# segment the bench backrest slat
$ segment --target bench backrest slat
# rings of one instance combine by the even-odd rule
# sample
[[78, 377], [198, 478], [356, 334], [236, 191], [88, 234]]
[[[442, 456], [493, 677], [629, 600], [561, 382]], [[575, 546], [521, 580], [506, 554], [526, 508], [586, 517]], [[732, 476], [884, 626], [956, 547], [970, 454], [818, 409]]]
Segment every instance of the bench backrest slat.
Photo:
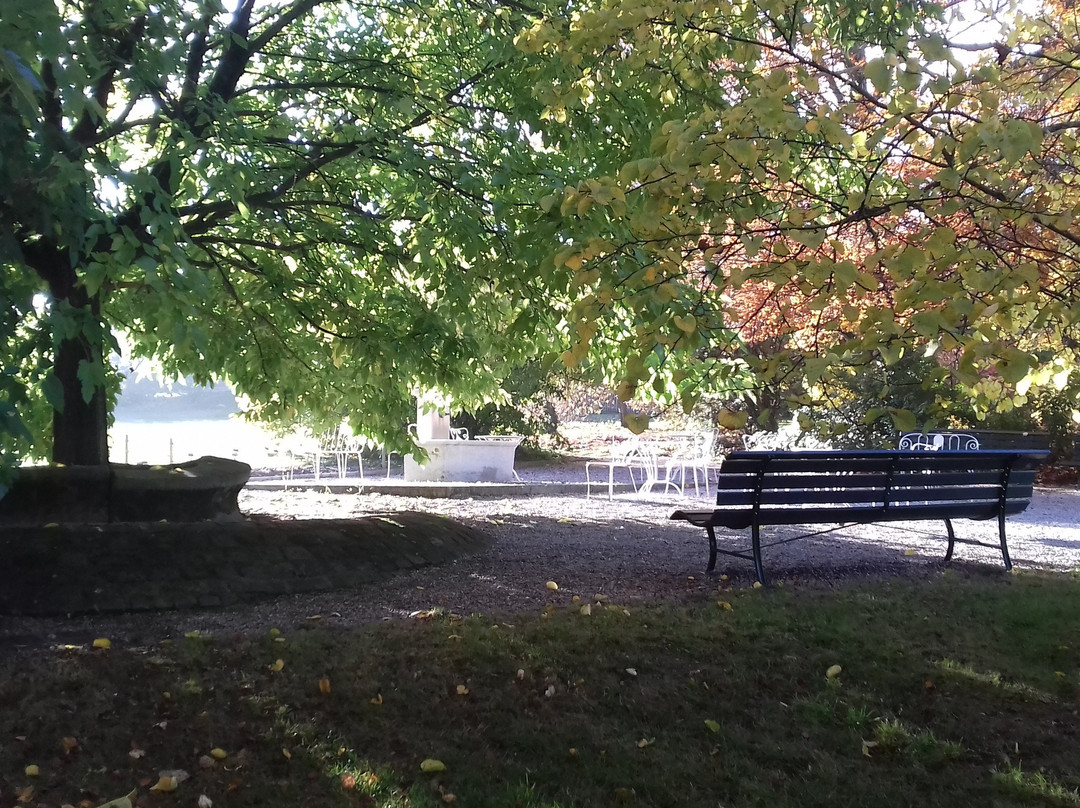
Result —
[[[735, 452], [722, 465], [717, 476], [717, 505], [722, 507], [779, 506], [804, 504], [916, 506], [920, 503], [969, 503], [974, 506], [1026, 503], [1031, 499], [1036, 467], [1046, 459], [1047, 452], [999, 450], [967, 452], [934, 452], [872, 450], [850, 452], [828, 451], [796, 452]], [[1005, 493], [1000, 489], [1006, 467], [1011, 469]]]

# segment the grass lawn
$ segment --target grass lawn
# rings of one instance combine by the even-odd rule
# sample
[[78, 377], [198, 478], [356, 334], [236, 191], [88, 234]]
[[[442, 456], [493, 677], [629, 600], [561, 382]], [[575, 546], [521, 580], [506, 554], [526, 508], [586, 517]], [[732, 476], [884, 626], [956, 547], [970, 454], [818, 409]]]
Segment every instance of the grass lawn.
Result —
[[94, 806], [137, 789], [137, 806], [443, 806], [522, 808], [585, 806], [1080, 806], [1080, 577], [997, 573], [985, 576], [951, 573], [931, 582], [882, 582], [837, 589], [722, 589], [707, 604], [639, 609], [584, 601], [506, 621], [441, 614], [347, 631], [310, 626], [249, 637], [192, 637], [151, 647], [68, 647], [23, 653], [0, 661], [0, 805]]

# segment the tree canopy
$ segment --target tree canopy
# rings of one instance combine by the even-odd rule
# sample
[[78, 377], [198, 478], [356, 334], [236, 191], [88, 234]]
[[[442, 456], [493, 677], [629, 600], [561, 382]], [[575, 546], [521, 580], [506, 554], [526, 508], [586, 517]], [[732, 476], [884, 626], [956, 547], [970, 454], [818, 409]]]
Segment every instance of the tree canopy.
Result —
[[[310, 0], [243, 0], [231, 9], [214, 0], [93, 0], [53, 3], [16, 0], [17, 14], [4, 14], [0, 45], [0, 260], [3, 264], [0, 344], [8, 357], [0, 387], [6, 437], [47, 445], [49, 406], [71, 416], [108, 384], [110, 334], [121, 329], [137, 355], [156, 357], [168, 373], [227, 379], [267, 419], [348, 414], [368, 434], [400, 434], [414, 415], [413, 391], [435, 387], [460, 400], [482, 400], [496, 394], [503, 368], [537, 352], [538, 321], [558, 310], [531, 272], [540, 255], [515, 239], [519, 218], [531, 216], [549, 156], [529, 143], [526, 124], [540, 109], [517, 74], [522, 57], [512, 40], [526, 20], [516, 3], [417, 1], [392, 4]], [[67, 447], [56, 460], [98, 462], [81, 447]], [[104, 428], [105, 401], [81, 420]]]
[[[534, 92], [572, 133], [583, 116], [628, 144], [623, 159], [557, 191], [541, 202], [561, 223], [564, 246], [551, 260], [573, 270], [584, 293], [573, 310], [580, 341], [565, 355], [568, 362], [584, 360], [598, 339], [613, 341], [628, 356], [621, 391], [630, 395], [650, 374], [646, 365], [676, 352], [694, 352], [722, 359], [716, 369], [745, 361], [756, 389], [779, 385], [793, 404], [827, 406], [834, 390], [877, 361], [891, 366], [907, 355], [936, 357], [932, 382], [948, 381], [968, 391], [977, 413], [1024, 405], [1035, 388], [1076, 389], [1080, 292], [1076, 129], [1080, 127], [1077, 11], [1072, 4], [1049, 3], [1033, 18], [1009, 6], [894, 4], [738, 0], [721, 2], [604, 2], [567, 19], [548, 18], [521, 36], [520, 46], [549, 56]], [[891, 415], [902, 430], [916, 426], [914, 413], [884, 407], [866, 412], [869, 419]], [[663, 107], [646, 130], [637, 109], [658, 103]], [[708, 385], [698, 380], [682, 388], [688, 404]], [[921, 419], [948, 416], [943, 407]]]
[[[1033, 388], [1066, 386], [1076, 373], [1080, 238], [1076, 234], [1077, 22], [1073, 5], [1049, 5], [1034, 19], [998, 8], [1001, 26], [964, 39], [953, 12], [938, 4], [775, 0], [587, 0], [560, 4], [423, 0], [388, 5], [337, 0], [242, 0], [228, 9], [214, 0], [89, 0], [51, 3], [13, 0], [0, 25], [0, 334], [0, 442], [17, 453], [43, 452], [52, 416], [54, 460], [102, 463], [113, 332], [122, 330], [137, 355], [155, 356], [169, 373], [227, 379], [261, 416], [280, 420], [348, 414], [359, 431], [401, 445], [416, 391], [434, 388], [465, 404], [492, 398], [509, 367], [553, 354], [619, 384], [620, 397], [680, 398], [689, 408], [703, 391], [780, 387], [794, 403], [820, 403], [861, 368], [917, 354], [936, 358], [935, 373], [969, 390], [979, 409], [1023, 405]], [[911, 426], [910, 412], [869, 411]]]

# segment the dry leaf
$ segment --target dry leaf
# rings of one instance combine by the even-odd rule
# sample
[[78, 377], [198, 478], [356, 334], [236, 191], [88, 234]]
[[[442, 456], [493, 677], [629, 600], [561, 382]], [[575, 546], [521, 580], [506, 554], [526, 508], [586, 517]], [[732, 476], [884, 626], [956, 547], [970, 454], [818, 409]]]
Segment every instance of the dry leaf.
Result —
[[356, 786], [356, 779], [354, 775], [350, 774], [343, 774], [341, 777], [341, 785], [344, 790], [353, 790]]
[[553, 591], [558, 590], [559, 586], [555, 581], [549, 581], [545, 584], [548, 589]]
[[331, 693], [331, 687], [329, 679], [325, 677], [318, 680], [318, 686], [320, 693], [325, 695]]
[[440, 760], [428, 758], [422, 761], [420, 765], [421, 771], [428, 773], [442, 772], [446, 770], [445, 764]]
[[178, 783], [175, 777], [167, 776], [161, 776], [156, 784], [150, 787], [149, 791], [168, 792], [176, 791]]
[[35, 794], [35, 790], [33, 786], [25, 786], [27, 787], [14, 789], [16, 798], [19, 803], [27, 803], [33, 801]]
[[78, 748], [78, 739], [68, 736], [61, 739], [61, 747], [65, 755], [69, 754], [74, 750]]
[[718, 601], [717, 606], [723, 610], [728, 611], [732, 610], [733, 608], [731, 603], [727, 601]]
[[832, 665], [827, 669], [825, 674], [827, 679], [834, 679], [838, 677], [842, 671], [842, 667], [839, 665]]
[[457, 695], [462, 696], [469, 694], [469, 690], [467, 686], [460, 684], [456, 686], [456, 691]]
[[276, 672], [280, 672], [283, 668], [285, 663], [283, 659], [278, 658], [275, 662], [268, 666], [271, 671]]
[[625, 672], [631, 676], [637, 676], [639, 672], [635, 669], [637, 668], [629, 667], [625, 669]]
[[95, 648], [102, 649], [106, 650], [111, 648], [111, 641], [106, 638], [98, 638], [93, 641], [92, 646]]
[[138, 748], [132, 748], [129, 752], [129, 757], [136, 760], [145, 757], [146, 753], [145, 750]]
[[584, 616], [590, 616], [592, 612], [592, 605], [587, 603], [580, 607], [580, 614]]
[[645, 748], [651, 745], [655, 742], [655, 738], [651, 738], [647, 739], [642, 737], [637, 743], [637, 748]]
[[223, 760], [228, 757], [228, 753], [224, 749], [217, 747], [210, 750], [210, 756], [216, 760]]
[[212, 808], [213, 802], [211, 798], [204, 794], [201, 794], [197, 800], [197, 804], [198, 808]]
[[31, 777], [38, 777], [40, 773], [39, 767], [34, 764], [30, 764], [25, 767], [24, 772], [26, 776]]
[[215, 768], [216, 762], [210, 755], [201, 755], [198, 760], [199, 767], [205, 770]]
[[383, 704], [383, 698], [380, 692], [375, 697], [370, 700], [371, 704], [378, 706]]
[[282, 748], [282, 753], [285, 758], [291, 760], [292, 754], [291, 756], [291, 751], [287, 748]]
[[720, 726], [718, 722], [712, 719], [706, 719], [704, 723], [707, 729], [714, 734], [720, 732]]
[[441, 793], [441, 799], [444, 803], [449, 804], [456, 802], [456, 797], [453, 793], [447, 792]]
[[518, 669], [516, 676], [518, 681], [523, 681], [525, 677], [525, 673], [524, 669]]

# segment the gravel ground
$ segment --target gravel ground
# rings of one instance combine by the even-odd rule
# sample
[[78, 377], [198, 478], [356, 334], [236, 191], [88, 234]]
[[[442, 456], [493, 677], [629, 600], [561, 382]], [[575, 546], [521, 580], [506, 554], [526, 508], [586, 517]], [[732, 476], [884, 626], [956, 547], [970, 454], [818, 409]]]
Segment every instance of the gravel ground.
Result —
[[[243, 492], [242, 510], [286, 518], [344, 518], [377, 512], [416, 510], [438, 513], [483, 528], [497, 539], [491, 550], [446, 566], [420, 570], [353, 591], [285, 597], [255, 605], [224, 609], [61, 619], [0, 618], [0, 644], [11, 646], [49, 642], [78, 642], [95, 635], [146, 643], [197, 629], [207, 634], [287, 629], [307, 623], [310, 616], [321, 615], [323, 624], [348, 625], [398, 618], [435, 607], [462, 614], [481, 612], [496, 617], [541, 610], [547, 603], [566, 604], [575, 593], [585, 598], [601, 592], [619, 604], [709, 599], [719, 588], [752, 586], [752, 563], [721, 556], [715, 574], [704, 573], [708, 555], [704, 531], [668, 519], [675, 508], [707, 508], [710, 498], [667, 495], [599, 497], [574, 495], [509, 498], [420, 499], [386, 495], [323, 494], [292, 492]], [[765, 573], [790, 585], [829, 586], [874, 577], [923, 577], [940, 573], [945, 545], [937, 523], [856, 526], [839, 534], [784, 544], [764, 551]], [[1060, 570], [1080, 569], [1080, 490], [1039, 489], [1029, 510], [1007, 520], [1009, 544], [1015, 567]], [[957, 544], [952, 567], [972, 571], [1001, 570], [1001, 555], [994, 549]], [[958, 536], [995, 541], [995, 522], [956, 521]], [[560, 467], [523, 473], [525, 481], [579, 479], [582, 473]], [[769, 528], [766, 536], [796, 536], [795, 531]], [[546, 587], [547, 581], [558, 582], [557, 592]]]

